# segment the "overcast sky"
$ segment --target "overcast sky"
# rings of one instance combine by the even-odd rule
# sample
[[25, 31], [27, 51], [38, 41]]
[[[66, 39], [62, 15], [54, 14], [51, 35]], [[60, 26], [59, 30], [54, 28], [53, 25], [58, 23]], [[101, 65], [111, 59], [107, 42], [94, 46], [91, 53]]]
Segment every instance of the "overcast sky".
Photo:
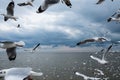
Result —
[[[99, 0], [71, 0], [72, 6], [72, 8], [70, 8], [60, 2], [59, 3], [48, 8], [45, 12], [38, 14], [36, 12], [40, 5], [41, 3], [42, 5], [43, 0], [35, 0], [33, 4], [34, 7], [29, 6], [21, 7], [17, 6], [17, 3], [26, 1], [24, 0], [14, 0], [15, 4], [14, 15], [19, 18], [17, 21], [11, 20], [6, 21], [8, 22], [4, 22], [3, 16], [0, 16], [0, 40], [5, 40], [18, 41], [22, 40], [25, 41], [27, 47], [30, 47], [37, 43], [41, 43], [43, 45], [52, 45], [56, 46], [61, 45], [73, 46], [78, 42], [87, 38], [100, 37], [104, 36], [104, 35], [107, 31], [106, 37], [114, 41], [119, 41], [120, 39], [120, 23], [112, 22], [108, 23], [106, 20], [116, 11], [120, 8], [120, 1], [118, 0], [114, 0], [114, 2], [113, 2], [110, 0], [104, 0], [106, 1], [102, 4], [98, 5], [94, 4]], [[8, 4], [11, 0], [0, 0], [0, 13], [6, 13], [6, 8]], [[17, 28], [18, 23], [19, 24], [21, 25], [21, 28]]]

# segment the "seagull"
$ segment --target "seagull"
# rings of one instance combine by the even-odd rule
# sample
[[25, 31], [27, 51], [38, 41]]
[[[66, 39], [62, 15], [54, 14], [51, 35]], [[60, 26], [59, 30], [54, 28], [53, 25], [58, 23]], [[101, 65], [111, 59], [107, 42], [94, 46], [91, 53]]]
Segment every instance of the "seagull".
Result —
[[101, 80], [101, 78], [91, 77], [85, 75], [78, 72], [75, 72], [75, 75], [80, 76], [84, 78], [84, 80]]
[[48, 10], [48, 7], [54, 4], [60, 3], [58, 2], [61, 0], [44, 0], [43, 5], [42, 3], [38, 9], [39, 10], [35, 12], [40, 13], [44, 12], [47, 8]]
[[14, 9], [15, 5], [13, 0], [8, 4], [8, 5], [6, 9], [7, 10], [7, 14], [0, 14], [4, 16], [4, 21], [7, 21], [9, 19], [14, 19], [16, 21], [18, 18], [14, 16]]
[[90, 57], [94, 60], [95, 60], [99, 63], [101, 64], [105, 64], [109, 62], [107, 61], [102, 57], [102, 59], [96, 57], [91, 55]]
[[16, 59], [16, 47], [22, 47], [26, 44], [22, 41], [17, 42], [7, 41], [0, 41], [0, 48], [6, 49], [7, 55], [9, 60], [11, 61]]
[[33, 51], [37, 50], [35, 49], [40, 46], [40, 43], [38, 43], [33, 49]]
[[105, 56], [106, 57], [108, 52], [109, 52], [113, 45], [112, 43], [107, 49], [105, 53], [103, 53], [102, 59], [96, 57], [91, 55], [90, 57], [98, 62], [98, 63], [103, 64], [105, 64], [109, 62], [105, 60]]
[[17, 28], [20, 28], [20, 24], [19, 25], [18, 23]]
[[72, 6], [72, 5], [70, 1], [71, 0], [62, 0], [62, 3], [64, 3], [71, 8]]
[[[100, 4], [104, 2], [106, 0], [97, 0], [99, 1], [95, 4]], [[114, 1], [112, 0], [111, 0], [112, 2]]]
[[114, 21], [120, 22], [120, 14], [117, 14], [116, 17], [111, 17], [107, 19], [107, 22]]
[[90, 42], [102, 42], [107, 41], [107, 39], [102, 37], [96, 37], [98, 38], [93, 38], [84, 40], [77, 43], [76, 45], [79, 45], [84, 44]]
[[33, 6], [33, 4], [34, 0], [31, 0], [29, 1], [21, 3], [16, 4], [19, 6], [27, 6], [28, 5]]
[[35, 72], [31, 70], [33, 69], [29, 67], [25, 68], [27, 67], [23, 68], [15, 67], [16, 68], [12, 68], [0, 70], [0, 77], [4, 77], [4, 80], [32, 80], [32, 77], [35, 76], [41, 76], [44, 74], [41, 72]]

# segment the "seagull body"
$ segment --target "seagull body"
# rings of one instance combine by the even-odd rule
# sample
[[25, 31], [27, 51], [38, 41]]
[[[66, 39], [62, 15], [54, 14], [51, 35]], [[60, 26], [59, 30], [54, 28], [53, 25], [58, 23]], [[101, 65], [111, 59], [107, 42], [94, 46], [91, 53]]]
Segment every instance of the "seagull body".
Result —
[[103, 42], [107, 40], [106, 38], [100, 37], [96, 37], [98, 38], [93, 38], [84, 40], [77, 43], [77, 45], [86, 44], [84, 43], [93, 42]]
[[27, 80], [25, 79], [30, 80], [32, 79], [31, 76], [41, 76], [44, 74], [40, 72], [39, 73], [37, 72], [32, 71], [32, 68], [8, 68], [10, 69], [6, 69], [0, 70], [0, 77], [4, 77], [4, 80]]
[[22, 2], [24, 3], [19, 3], [16, 5], [21, 6], [27, 6], [28, 5], [33, 6], [33, 1], [35, 0], [30, 0], [32, 1]]
[[8, 55], [8, 59], [11, 61], [16, 59], [16, 47], [22, 47], [26, 44], [22, 41], [17, 42], [7, 41], [1, 41], [0, 44], [0, 48], [6, 49], [7, 55]]
[[11, 1], [8, 5], [6, 9], [7, 10], [7, 14], [0, 14], [4, 16], [4, 21], [7, 21], [9, 19], [14, 19], [16, 22], [17, 18], [18, 17], [14, 17], [14, 8], [15, 6], [14, 1]]
[[62, 0], [62, 3], [64, 3], [71, 8], [72, 6], [72, 5], [70, 1], [71, 0]]
[[37, 13], [41, 13], [45, 11], [47, 9], [48, 9], [49, 6], [59, 3], [60, 0], [44, 0], [43, 4], [41, 5], [40, 6], [38, 9]]

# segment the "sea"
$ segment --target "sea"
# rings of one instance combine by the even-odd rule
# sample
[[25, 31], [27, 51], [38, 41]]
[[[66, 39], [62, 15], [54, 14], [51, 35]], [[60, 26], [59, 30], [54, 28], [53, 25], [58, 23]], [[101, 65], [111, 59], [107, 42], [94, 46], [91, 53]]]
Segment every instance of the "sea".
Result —
[[[38, 52], [40, 51], [35, 52], [19, 51], [17, 54], [16, 60], [14, 61], [10, 61], [8, 60], [6, 52], [2, 51], [4, 52], [0, 52], [0, 69], [6, 69], [16, 67], [31, 67], [33, 71], [40, 72], [44, 73], [43, 74], [42, 76], [33, 77], [33, 80], [120, 80], [120, 52], [109, 52], [107, 56], [106, 55], [106, 60], [109, 62], [106, 64], [101, 64], [94, 60], [89, 56], [93, 55], [96, 56], [100, 58], [102, 57], [102, 53], [89, 52]], [[0, 78], [0, 80], [4, 80], [4, 78]]]

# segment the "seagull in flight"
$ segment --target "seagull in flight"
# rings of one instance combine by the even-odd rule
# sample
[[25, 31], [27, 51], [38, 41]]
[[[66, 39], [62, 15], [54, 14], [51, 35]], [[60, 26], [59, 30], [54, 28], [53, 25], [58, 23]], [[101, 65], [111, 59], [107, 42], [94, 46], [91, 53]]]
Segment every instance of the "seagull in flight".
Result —
[[34, 0], [31, 0], [29, 1], [21, 3], [16, 4], [19, 6], [27, 6], [28, 5], [33, 6], [33, 4]]
[[41, 72], [35, 72], [31, 70], [33, 69], [29, 67], [25, 68], [27, 67], [23, 68], [16, 67], [14, 68], [4, 69], [0, 70], [0, 77], [4, 77], [4, 80], [32, 80], [32, 77], [35, 76], [41, 76], [44, 74]]
[[98, 38], [93, 38], [84, 40], [77, 43], [76, 45], [87, 44], [85, 43], [92, 42], [102, 42], [107, 41], [107, 39], [102, 37], [96, 37]]
[[[104, 2], [106, 0], [97, 0], [99, 1], [95, 4], [100, 4]], [[111, 0], [112, 2], [114, 1], [112, 0]]]
[[44, 0], [43, 5], [42, 3], [38, 9], [39, 10], [35, 12], [40, 13], [41, 13], [48, 9], [50, 6], [55, 4], [59, 3], [60, 0]]
[[91, 77], [90, 77], [78, 72], [75, 72], [75, 75], [80, 76], [84, 78], [84, 80], [101, 80], [101, 78]]
[[2, 14], [0, 15], [4, 16], [4, 21], [7, 21], [9, 19], [14, 19], [16, 21], [18, 18], [14, 16], [14, 9], [15, 5], [13, 0], [8, 4], [8, 5], [6, 9], [7, 10], [7, 14]]
[[90, 57], [94, 60], [95, 60], [99, 63], [101, 64], [105, 64], [109, 62], [105, 60], [106, 57], [108, 52], [109, 52], [113, 45], [112, 43], [107, 49], [106, 52], [103, 53], [102, 59], [99, 58], [91, 55]]
[[9, 60], [11, 61], [16, 59], [16, 47], [22, 47], [26, 44], [22, 41], [17, 42], [7, 41], [0, 41], [0, 48], [6, 49], [7, 55]]
[[107, 22], [116, 21], [120, 22], [120, 9], [118, 9], [111, 17], [107, 19]]

